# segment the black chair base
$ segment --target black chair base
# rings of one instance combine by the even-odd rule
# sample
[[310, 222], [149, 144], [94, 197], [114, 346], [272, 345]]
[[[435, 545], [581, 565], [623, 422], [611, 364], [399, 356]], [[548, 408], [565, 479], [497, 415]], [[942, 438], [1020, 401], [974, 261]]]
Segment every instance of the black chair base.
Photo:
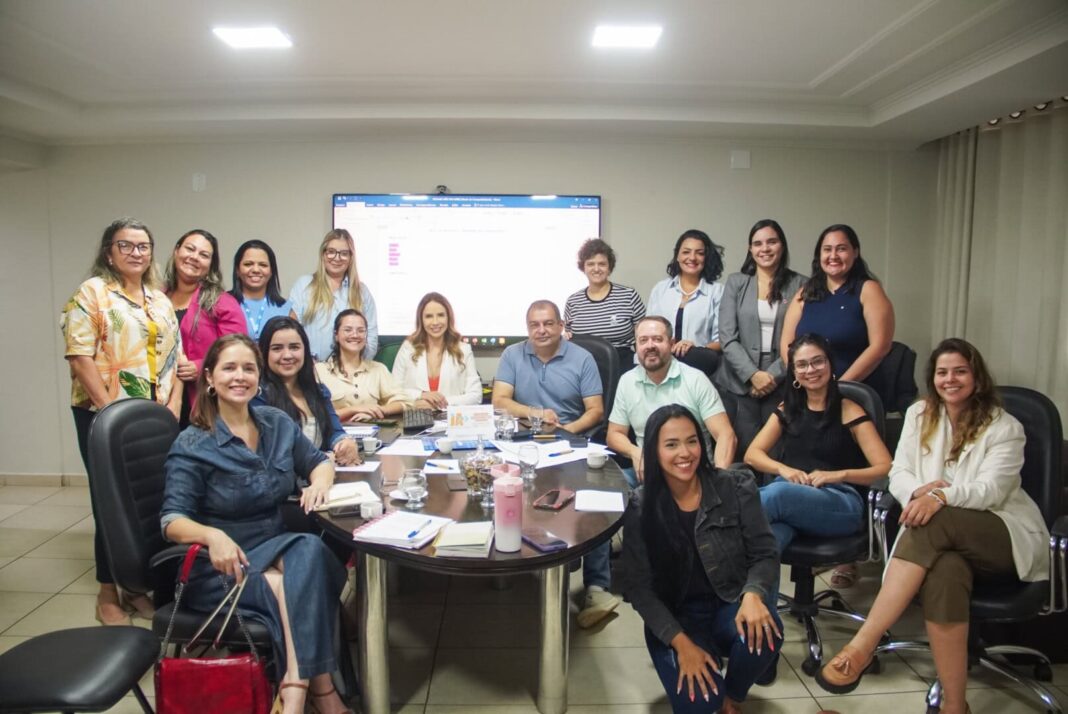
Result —
[[131, 690], [146, 714], [153, 711], [138, 684], [139, 680], [153, 665], [159, 655], [159, 640], [147, 629], [132, 627], [93, 627], [62, 630], [40, 635], [18, 645], [0, 656], [0, 712], [82, 712], [103, 711], [117, 704]]
[[[969, 669], [979, 666], [1008, 678], [1028, 691], [1040, 702], [1047, 714], [1063, 714], [1063, 710], [1057, 699], [1042, 682], [1052, 682], [1052, 663], [1046, 655], [1032, 648], [1008, 645], [972, 648], [969, 654]], [[926, 641], [893, 641], [882, 644], [877, 648], [876, 653], [899, 651], [930, 652], [930, 645]], [[927, 709], [928, 714], [937, 714], [940, 710], [942, 698], [942, 688], [939, 680], [935, 679], [928, 690], [926, 697]], [[1030, 677], [1020, 672], [1015, 666], [1003, 658], [1007, 656], [1015, 659], [1022, 658], [1033, 660], [1033, 676]]]
[[[822, 667], [823, 661], [822, 639], [817, 626], [815, 618], [821, 614], [846, 619], [862, 625], [865, 620], [864, 616], [849, 608], [836, 590], [824, 590], [807, 598], [797, 599], [795, 589], [795, 597], [780, 594], [778, 599], [782, 602], [777, 609], [780, 615], [787, 614], [794, 617], [805, 625], [808, 655], [801, 665], [802, 671], [812, 677]], [[868, 671], [875, 674], [881, 671], [881, 666], [876, 656], [872, 662]], [[829, 606], [820, 604], [829, 600]], [[803, 588], [805, 582], [797, 584]]]

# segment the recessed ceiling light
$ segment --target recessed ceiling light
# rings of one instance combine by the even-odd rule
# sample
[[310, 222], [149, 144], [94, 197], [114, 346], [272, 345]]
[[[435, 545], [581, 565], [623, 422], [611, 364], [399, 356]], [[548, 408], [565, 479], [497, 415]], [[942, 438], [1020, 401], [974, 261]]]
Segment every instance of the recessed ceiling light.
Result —
[[213, 33], [231, 47], [237, 49], [286, 48], [292, 47], [292, 42], [278, 27], [253, 27], [247, 28], [219, 27], [213, 28]]
[[608, 48], [636, 48], [647, 49], [655, 46], [663, 30], [662, 26], [656, 25], [632, 26], [608, 25], [598, 25], [595, 30], [592, 40], [593, 47]]
[[1024, 111], [1020, 110], [1012, 112], [1008, 115], [1013, 119], [1019, 119], [1024, 113]]

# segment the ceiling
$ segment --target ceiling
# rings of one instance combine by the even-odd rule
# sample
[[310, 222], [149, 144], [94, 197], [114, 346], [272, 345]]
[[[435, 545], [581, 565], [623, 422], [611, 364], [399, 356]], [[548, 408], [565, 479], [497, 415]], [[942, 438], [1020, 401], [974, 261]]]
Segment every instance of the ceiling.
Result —
[[[13, 153], [56, 144], [373, 136], [408, 133], [718, 136], [869, 143], [910, 147], [1068, 92], [1068, 4], [1062, 0], [677, 0], [655, 3], [581, 0], [313, 1], [0, 0], [0, 152]], [[653, 51], [606, 51], [589, 46], [594, 26], [602, 22], [663, 24], [663, 35]], [[236, 52], [213, 37], [212, 26], [278, 24], [295, 42], [290, 50]]]

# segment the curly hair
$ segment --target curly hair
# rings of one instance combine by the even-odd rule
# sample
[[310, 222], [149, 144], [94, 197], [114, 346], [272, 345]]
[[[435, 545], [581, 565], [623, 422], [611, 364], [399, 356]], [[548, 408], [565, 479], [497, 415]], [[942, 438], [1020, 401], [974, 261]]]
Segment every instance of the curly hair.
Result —
[[927, 393], [923, 399], [925, 406], [921, 426], [921, 445], [925, 453], [929, 453], [929, 443], [937, 428], [943, 412], [943, 404], [934, 386], [934, 381], [938, 358], [947, 354], [958, 354], [969, 364], [974, 382], [974, 389], [967, 401], [953, 429], [953, 440], [946, 462], [951, 463], [957, 460], [966, 446], [976, 440], [980, 434], [993, 420], [1001, 405], [994, 380], [982, 356], [975, 346], [961, 338], [947, 338], [937, 345], [927, 362], [925, 378]]

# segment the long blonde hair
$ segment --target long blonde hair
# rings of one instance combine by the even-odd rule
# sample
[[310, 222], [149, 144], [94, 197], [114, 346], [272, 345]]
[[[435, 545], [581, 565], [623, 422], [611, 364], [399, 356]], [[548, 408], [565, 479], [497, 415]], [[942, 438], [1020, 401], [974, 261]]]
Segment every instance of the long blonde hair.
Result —
[[442, 294], [435, 292], [430, 292], [423, 296], [418, 305], [416, 312], [416, 329], [407, 339], [413, 347], [413, 362], [417, 362], [427, 348], [428, 338], [422, 319], [423, 312], [429, 303], [436, 302], [442, 305], [445, 309], [447, 317], [447, 327], [443, 337], [445, 350], [452, 356], [461, 370], [465, 367], [462, 352], [460, 348], [460, 334], [455, 330], [453, 309], [449, 301]]
[[926, 367], [926, 381], [927, 395], [923, 398], [925, 405], [921, 426], [921, 445], [925, 453], [930, 453], [929, 443], [937, 428], [942, 414], [943, 404], [934, 387], [935, 370], [938, 358], [945, 354], [958, 354], [968, 362], [973, 375], [974, 389], [953, 430], [953, 439], [946, 463], [956, 462], [965, 447], [976, 440], [984, 429], [992, 422], [1001, 405], [994, 380], [978, 350], [971, 343], [959, 338], [949, 338], [942, 341], [933, 351]]
[[333, 229], [326, 234], [320, 245], [319, 252], [319, 263], [310, 283], [310, 298], [306, 309], [301, 317], [301, 323], [308, 324], [313, 322], [320, 313], [328, 314], [334, 306], [333, 292], [330, 287], [325, 266], [325, 252], [329, 243], [334, 240], [344, 240], [351, 254], [351, 259], [346, 276], [349, 282], [348, 297], [346, 307], [362, 311], [361, 287], [356, 264], [356, 255], [353, 238], [347, 229]]

